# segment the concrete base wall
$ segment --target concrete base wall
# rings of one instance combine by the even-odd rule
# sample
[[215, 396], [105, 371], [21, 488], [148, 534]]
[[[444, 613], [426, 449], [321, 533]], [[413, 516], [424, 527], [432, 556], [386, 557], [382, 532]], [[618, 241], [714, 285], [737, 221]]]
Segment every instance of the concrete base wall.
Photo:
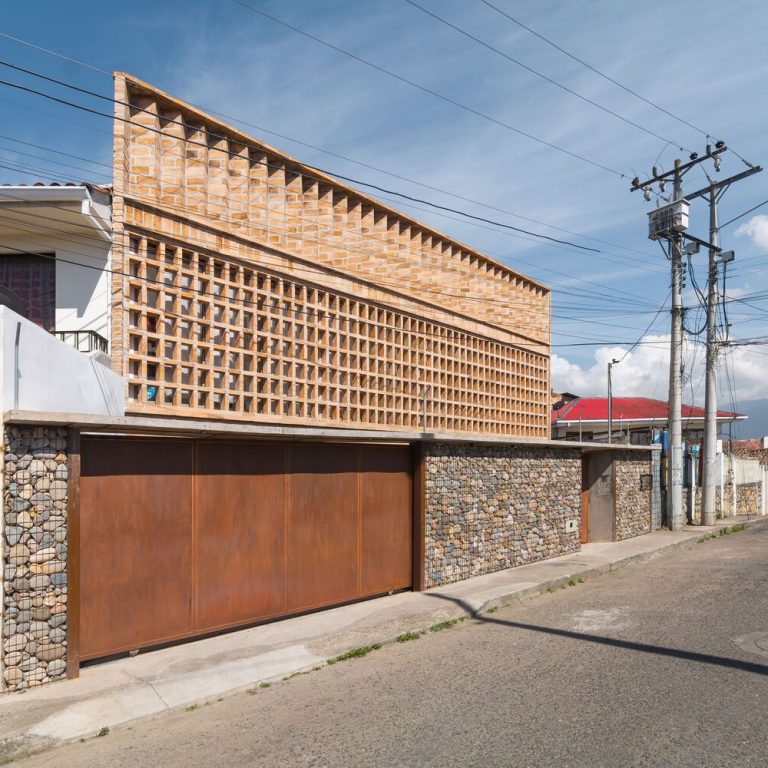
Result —
[[[457, 581], [578, 550], [581, 501], [581, 450], [572, 448], [532, 447], [516, 445], [458, 444], [431, 444], [426, 447], [425, 464], [425, 586], [430, 587]], [[566, 521], [577, 521], [574, 531], [566, 531]]]
[[67, 429], [26, 426], [6, 426], [3, 438], [3, 527], [0, 549], [3, 564], [2, 643], [0, 662], [3, 689], [20, 691], [63, 676], [66, 668], [67, 624], [67, 502], [68, 480]]

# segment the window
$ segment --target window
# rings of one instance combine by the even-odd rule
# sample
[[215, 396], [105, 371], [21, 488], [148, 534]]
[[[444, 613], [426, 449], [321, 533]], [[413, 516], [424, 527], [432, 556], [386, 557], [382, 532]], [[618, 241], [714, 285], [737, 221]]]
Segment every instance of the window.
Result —
[[8, 306], [39, 326], [49, 331], [55, 330], [55, 310], [56, 306], [55, 295], [55, 261], [52, 255], [34, 255], [0, 254], [0, 287], [2, 303]]

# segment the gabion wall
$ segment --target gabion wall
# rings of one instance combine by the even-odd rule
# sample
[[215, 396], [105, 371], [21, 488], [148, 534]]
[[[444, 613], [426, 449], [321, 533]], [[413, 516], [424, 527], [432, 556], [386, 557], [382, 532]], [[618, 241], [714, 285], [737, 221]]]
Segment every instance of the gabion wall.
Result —
[[67, 430], [58, 428], [15, 426], [7, 426], [4, 432], [3, 479], [3, 505], [4, 525], [2, 545], [3, 573], [3, 640], [0, 663], [5, 690], [23, 690], [63, 676], [66, 668], [67, 624]]
[[622, 540], [650, 532], [652, 527], [653, 472], [650, 453], [629, 451], [620, 451], [615, 454], [615, 481], [616, 491], [615, 514], [615, 540]]
[[[427, 446], [425, 458], [425, 506], [426, 528], [425, 555], [425, 587], [432, 587], [579, 550], [579, 525], [581, 505], [581, 454], [579, 449], [514, 445], [462, 444], [434, 443]], [[568, 520], [577, 521], [573, 532], [565, 531]]]

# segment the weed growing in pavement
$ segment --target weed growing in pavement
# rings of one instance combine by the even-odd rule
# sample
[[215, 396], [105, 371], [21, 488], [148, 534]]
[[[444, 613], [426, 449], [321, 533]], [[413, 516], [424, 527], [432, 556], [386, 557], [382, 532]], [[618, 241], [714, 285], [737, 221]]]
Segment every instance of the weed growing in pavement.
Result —
[[459, 621], [459, 619], [450, 619], [435, 624], [430, 627], [430, 632], [437, 632], [448, 629], [456, 625]]
[[306, 675], [311, 673], [314, 669], [309, 670], [297, 671], [281, 679], [284, 681], [288, 681], [298, 676]]
[[271, 684], [268, 682], [262, 682], [259, 684], [259, 688], [264, 689], [271, 687]]
[[719, 533], [711, 532], [708, 533], [697, 540], [698, 543], [703, 543], [719, 537], [717, 536], [723, 536], [742, 531], [746, 529], [747, 525], [743, 523], [739, 523], [729, 527], [720, 528]]
[[107, 736], [110, 732], [109, 726], [105, 726], [101, 728], [97, 734], [97, 737], [102, 737]]
[[492, 606], [488, 608], [486, 612], [490, 614], [494, 613], [498, 611], [498, 606]]
[[335, 664], [339, 662], [362, 657], [373, 651], [381, 649], [381, 643], [376, 643], [371, 645], [358, 647], [340, 655], [330, 659], [328, 659], [326, 663], [330, 665]]
[[194, 711], [199, 708], [199, 704], [191, 704], [193, 705], [186, 706], [183, 711], [190, 712]]
[[549, 593], [553, 593], [557, 591], [557, 588], [554, 586], [549, 586], [546, 591]]
[[396, 642], [401, 643], [407, 642], [411, 640], [419, 639], [422, 633], [422, 632], [407, 631], [396, 637]]
[[743, 523], [741, 523], [730, 527], [730, 528], [726, 527], [720, 530], [720, 535], [728, 535], [732, 533], [736, 533], [745, 530], [747, 526]]

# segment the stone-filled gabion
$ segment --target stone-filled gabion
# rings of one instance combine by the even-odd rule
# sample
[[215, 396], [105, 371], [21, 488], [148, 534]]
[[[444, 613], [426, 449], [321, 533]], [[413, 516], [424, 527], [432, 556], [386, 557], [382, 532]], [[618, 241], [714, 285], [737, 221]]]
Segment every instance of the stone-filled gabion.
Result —
[[615, 540], [622, 540], [651, 532], [652, 522], [651, 514], [652, 496], [652, 464], [650, 454], [645, 452], [619, 451], [615, 455], [615, 483], [616, 487], [615, 528]]
[[[581, 505], [581, 455], [579, 449], [512, 445], [435, 443], [425, 449], [425, 515], [426, 521], [425, 564], [425, 586], [430, 587], [453, 582], [578, 550], [580, 546], [578, 529]], [[567, 520], [576, 520], [576, 529], [570, 533], [566, 531]]]
[[23, 690], [64, 676], [66, 662], [67, 582], [67, 431], [60, 428], [6, 425], [4, 434], [3, 494], [4, 536], [3, 546], [4, 586], [2, 664], [3, 678], [7, 690]]
[[[736, 485], [736, 514], [743, 515], [757, 516], [762, 514], [762, 483], [744, 483]], [[722, 485], [723, 496], [721, 500], [720, 486], [716, 484], [715, 495], [715, 511], [718, 518], [729, 517], [733, 515], [733, 487], [730, 480], [726, 480]], [[699, 485], [695, 492], [694, 522], [698, 525], [701, 521], [702, 501], [702, 489]], [[684, 506], [690, 518], [690, 488], [684, 488], [683, 493]]]

